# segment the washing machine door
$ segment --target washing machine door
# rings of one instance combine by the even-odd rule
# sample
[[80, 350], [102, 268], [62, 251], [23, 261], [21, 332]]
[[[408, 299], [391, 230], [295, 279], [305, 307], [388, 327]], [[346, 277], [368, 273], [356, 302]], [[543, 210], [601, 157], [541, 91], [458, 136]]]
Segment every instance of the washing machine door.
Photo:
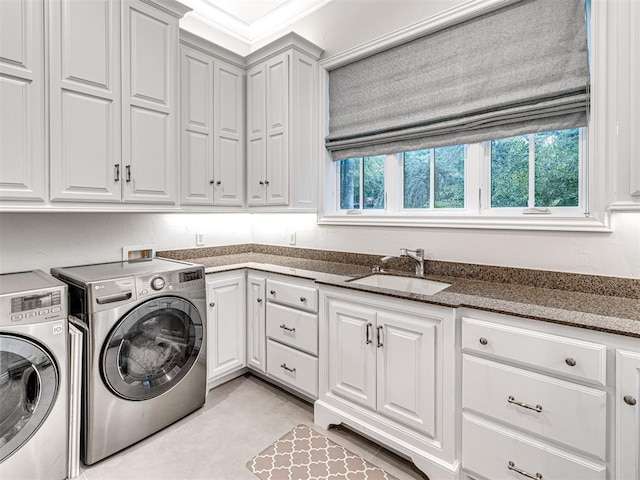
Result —
[[28, 339], [16, 335], [0, 334], [0, 463], [26, 443], [45, 421], [55, 402], [58, 393], [59, 379], [58, 368], [50, 355], [43, 347]]
[[159, 396], [174, 387], [189, 371], [196, 361], [202, 347], [204, 330], [202, 320], [196, 307], [184, 299], [176, 297], [160, 297], [148, 301], [138, 306], [119, 321], [106, 340], [101, 357], [102, 374], [108, 388], [120, 397], [130, 400], [145, 400]]

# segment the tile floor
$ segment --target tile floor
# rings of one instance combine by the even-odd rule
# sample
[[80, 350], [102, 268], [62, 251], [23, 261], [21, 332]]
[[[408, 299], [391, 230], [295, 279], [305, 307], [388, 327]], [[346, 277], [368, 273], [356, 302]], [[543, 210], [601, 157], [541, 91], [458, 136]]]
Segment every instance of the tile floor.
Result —
[[219, 480], [258, 480], [246, 467], [246, 462], [298, 424], [305, 424], [402, 480], [422, 480], [426, 478], [409, 462], [351, 431], [341, 427], [333, 427], [327, 432], [313, 425], [313, 406], [282, 390], [247, 374], [210, 391], [206, 403], [202, 408], [160, 432], [92, 466], [83, 466], [79, 480], [131, 480], [196, 479]]

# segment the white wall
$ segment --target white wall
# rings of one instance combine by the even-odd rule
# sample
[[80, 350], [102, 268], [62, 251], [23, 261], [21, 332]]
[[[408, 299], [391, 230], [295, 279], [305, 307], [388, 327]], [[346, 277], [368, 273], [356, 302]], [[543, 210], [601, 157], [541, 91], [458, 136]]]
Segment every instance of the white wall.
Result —
[[427, 258], [447, 261], [482, 264], [623, 277], [640, 278], [640, 212], [621, 212], [613, 215], [612, 220], [613, 233], [551, 232], [510, 231], [502, 230], [444, 229], [317, 225], [315, 214], [253, 215], [253, 242], [277, 245], [287, 245], [289, 233], [296, 232], [297, 246], [301, 247], [389, 255], [398, 255], [400, 247], [424, 248]]
[[424, 248], [428, 258], [450, 261], [635, 278], [640, 278], [640, 213], [620, 212], [612, 216], [613, 233], [537, 232], [514, 231], [340, 226], [317, 226], [315, 214], [226, 214], [40, 213], [0, 213], [0, 273], [34, 269], [48, 270], [52, 267], [121, 260], [122, 246], [153, 244], [157, 250], [195, 248], [195, 233], [204, 233], [206, 246], [213, 246], [253, 242], [274, 245], [288, 245], [288, 234], [295, 231], [299, 247], [397, 256], [401, 247]]
[[76, 265], [122, 260], [122, 246], [153, 244], [157, 250], [195, 248], [195, 233], [203, 233], [207, 247], [251, 242], [250, 214], [205, 214], [103, 213], [1, 213], [0, 218], [0, 273], [37, 269], [48, 271], [51, 267]]

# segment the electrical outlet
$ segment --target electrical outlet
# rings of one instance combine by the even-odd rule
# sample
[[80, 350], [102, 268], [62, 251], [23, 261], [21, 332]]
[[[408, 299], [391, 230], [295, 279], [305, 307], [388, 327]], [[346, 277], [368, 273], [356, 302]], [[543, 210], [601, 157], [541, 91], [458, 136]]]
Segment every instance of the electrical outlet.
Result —
[[289, 240], [289, 245], [296, 245], [296, 232], [290, 232], [289, 235], [288, 242]]
[[202, 233], [196, 233], [196, 246], [204, 246], [204, 234]]

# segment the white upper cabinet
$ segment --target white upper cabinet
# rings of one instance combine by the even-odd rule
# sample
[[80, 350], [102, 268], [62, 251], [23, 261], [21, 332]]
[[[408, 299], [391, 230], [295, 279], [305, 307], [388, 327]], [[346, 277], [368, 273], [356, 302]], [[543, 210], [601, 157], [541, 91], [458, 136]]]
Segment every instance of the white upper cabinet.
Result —
[[45, 200], [46, 172], [45, 161], [44, 44], [43, 34], [44, 30], [43, 0], [1, 0], [0, 5], [0, 106], [0, 189], [0, 199], [41, 202]]
[[177, 195], [178, 101], [178, 20], [188, 9], [178, 3], [162, 0], [156, 9], [155, 2], [104, 0], [84, 1], [74, 0], [58, 0], [50, 4], [50, 89], [51, 201], [175, 204]]
[[124, 181], [123, 198], [125, 202], [174, 204], [177, 198], [178, 154], [178, 95], [179, 77], [178, 54], [178, 19], [172, 15], [156, 9], [141, 1], [131, 0], [123, 4], [122, 27], [123, 52], [122, 91], [122, 159], [124, 167]]
[[249, 56], [247, 78], [247, 200], [248, 206], [287, 206], [297, 209], [314, 209], [317, 205], [317, 153], [318, 131], [317, 125], [318, 107], [318, 60], [321, 50], [294, 34], [290, 34]]
[[244, 205], [244, 151], [244, 81], [245, 75], [244, 70], [229, 64], [219, 61], [215, 61], [214, 66], [214, 152], [213, 160], [214, 166], [214, 205], [239, 206]]
[[116, 0], [97, 0], [89, 2], [82, 2], [75, 0], [62, 0], [51, 3], [50, 14], [50, 172], [51, 200], [121, 202], [121, 154], [120, 150], [121, 134], [120, 78], [120, 16], [121, 2]]
[[240, 67], [243, 59], [225, 51], [237, 64], [222, 60], [215, 54], [223, 50], [182, 30], [181, 34], [181, 97], [182, 103], [181, 150], [181, 201], [182, 205], [225, 206], [244, 206], [244, 69]]

